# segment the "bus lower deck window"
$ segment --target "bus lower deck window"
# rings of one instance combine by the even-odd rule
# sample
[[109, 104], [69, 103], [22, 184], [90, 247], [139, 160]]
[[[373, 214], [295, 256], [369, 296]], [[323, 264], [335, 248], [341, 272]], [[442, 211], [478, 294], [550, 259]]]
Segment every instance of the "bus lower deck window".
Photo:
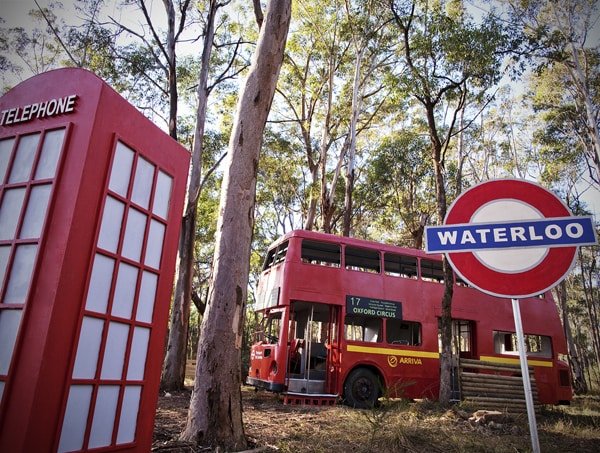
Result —
[[382, 321], [381, 318], [371, 317], [372, 316], [347, 315], [345, 319], [345, 324], [344, 328], [345, 332], [345, 339], [352, 341], [375, 342], [381, 342]]
[[[548, 336], [525, 334], [525, 343], [527, 354], [542, 357], [552, 357], [552, 348], [551, 337]], [[494, 331], [494, 349], [497, 354], [518, 354], [518, 346], [516, 333], [508, 332]]]
[[386, 321], [386, 341], [391, 344], [402, 345], [417, 346], [421, 344], [421, 324], [417, 322], [404, 321], [398, 319], [388, 318]]

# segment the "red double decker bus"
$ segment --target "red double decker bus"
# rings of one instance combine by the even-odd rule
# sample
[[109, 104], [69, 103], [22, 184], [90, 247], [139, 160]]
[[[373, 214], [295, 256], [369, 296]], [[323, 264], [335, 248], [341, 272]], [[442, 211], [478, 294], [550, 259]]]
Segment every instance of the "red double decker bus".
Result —
[[[296, 230], [283, 236], [268, 249], [258, 286], [255, 310], [261, 315], [261, 325], [252, 346], [247, 384], [287, 395], [301, 395], [344, 400], [349, 405], [362, 408], [374, 405], [380, 396], [436, 399], [439, 392], [440, 370], [439, 320], [441, 315], [441, 301], [444, 288], [441, 256], [426, 255], [423, 251], [309, 231]], [[457, 361], [471, 359], [498, 365], [519, 364], [511, 301], [486, 295], [456, 278], [452, 306], [453, 328], [453, 348]], [[550, 293], [522, 300], [521, 310], [526, 338], [529, 366], [533, 367], [539, 404], [556, 404], [570, 401], [572, 396], [565, 338], [555, 304]]]

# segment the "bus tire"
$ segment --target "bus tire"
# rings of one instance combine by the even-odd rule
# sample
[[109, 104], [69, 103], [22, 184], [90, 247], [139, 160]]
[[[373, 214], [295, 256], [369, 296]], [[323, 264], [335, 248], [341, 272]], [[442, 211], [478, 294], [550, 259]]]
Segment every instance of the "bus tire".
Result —
[[381, 384], [378, 378], [373, 372], [366, 368], [357, 368], [348, 375], [344, 384], [344, 402], [351, 407], [363, 409], [372, 408], [377, 404], [381, 388]]

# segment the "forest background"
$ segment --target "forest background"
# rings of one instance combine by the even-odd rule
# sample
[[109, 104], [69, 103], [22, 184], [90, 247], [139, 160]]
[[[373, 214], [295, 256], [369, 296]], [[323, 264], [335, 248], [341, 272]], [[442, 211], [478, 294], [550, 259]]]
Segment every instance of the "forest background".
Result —
[[[293, 2], [291, 25], [277, 87], [264, 135], [258, 175], [244, 341], [247, 348], [257, 319], [252, 315], [253, 293], [267, 246], [280, 235], [298, 227], [420, 248], [424, 226], [442, 222], [438, 188], [442, 185], [448, 205], [464, 189], [490, 178], [515, 177], [536, 181], [560, 195], [575, 215], [600, 215], [600, 5], [594, 0], [401, 1], [299, 0]], [[210, 283], [223, 167], [238, 93], [256, 47], [264, 7], [260, 1], [222, 0], [68, 0], [0, 0], [0, 64], [2, 93], [32, 75], [65, 65], [83, 67], [95, 72], [192, 153], [188, 199], [184, 214], [180, 252], [179, 276], [175, 290], [163, 388], [183, 387], [185, 358], [195, 358]], [[567, 334], [575, 388], [579, 392], [600, 392], [600, 293], [599, 246], [580, 249], [575, 267], [566, 281], [555, 290]]]

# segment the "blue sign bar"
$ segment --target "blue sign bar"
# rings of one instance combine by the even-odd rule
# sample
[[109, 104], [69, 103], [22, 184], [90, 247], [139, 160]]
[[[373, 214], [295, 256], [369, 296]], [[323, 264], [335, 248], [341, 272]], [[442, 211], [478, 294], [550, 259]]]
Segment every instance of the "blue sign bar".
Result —
[[590, 245], [596, 244], [596, 231], [591, 217], [562, 217], [534, 220], [483, 223], [459, 224], [437, 226], [429, 226], [425, 228], [426, 251], [430, 253], [436, 253], [459, 252], [492, 249], [539, 247], [556, 247]]

